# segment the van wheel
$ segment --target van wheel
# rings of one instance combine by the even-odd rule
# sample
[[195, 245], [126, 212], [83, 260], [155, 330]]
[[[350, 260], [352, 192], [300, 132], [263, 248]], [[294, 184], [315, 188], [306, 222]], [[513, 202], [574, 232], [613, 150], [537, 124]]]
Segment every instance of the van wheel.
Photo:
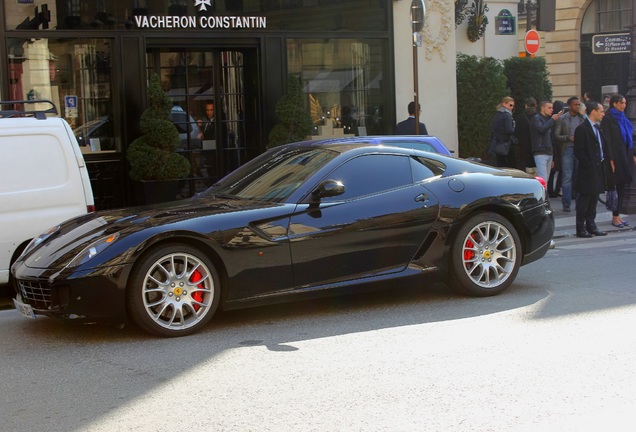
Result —
[[196, 332], [210, 321], [218, 306], [220, 298], [220, 287], [218, 275], [210, 259], [198, 249], [182, 244], [170, 244], [158, 248], [141, 259], [132, 271], [127, 290], [127, 303], [130, 317], [139, 327], [148, 332], [159, 336], [170, 337], [184, 336]]
[[522, 257], [521, 244], [517, 233], [514, 227], [506, 218], [495, 213], [478, 213], [463, 224], [454, 240], [451, 255], [451, 284], [459, 291], [470, 295], [484, 297], [498, 294], [510, 286], [516, 277], [519, 269]]

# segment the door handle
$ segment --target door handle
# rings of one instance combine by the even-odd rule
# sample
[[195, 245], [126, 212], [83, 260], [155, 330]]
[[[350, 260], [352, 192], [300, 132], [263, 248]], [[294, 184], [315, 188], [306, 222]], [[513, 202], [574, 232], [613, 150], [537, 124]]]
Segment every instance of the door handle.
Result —
[[415, 201], [418, 202], [428, 202], [429, 198], [425, 193], [422, 193], [415, 197]]

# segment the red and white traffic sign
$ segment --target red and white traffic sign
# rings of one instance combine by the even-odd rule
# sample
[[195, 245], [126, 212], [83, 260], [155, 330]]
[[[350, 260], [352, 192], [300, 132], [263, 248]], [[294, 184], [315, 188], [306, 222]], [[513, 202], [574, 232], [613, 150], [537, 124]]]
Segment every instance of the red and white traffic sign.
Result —
[[539, 49], [540, 45], [540, 37], [538, 32], [534, 30], [529, 30], [526, 34], [524, 39], [524, 43], [526, 51], [527, 52], [532, 55], [537, 53]]

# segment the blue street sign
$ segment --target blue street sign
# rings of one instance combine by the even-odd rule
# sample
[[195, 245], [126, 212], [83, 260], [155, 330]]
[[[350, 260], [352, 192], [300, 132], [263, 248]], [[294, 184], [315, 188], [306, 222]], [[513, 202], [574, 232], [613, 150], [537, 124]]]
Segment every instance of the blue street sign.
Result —
[[77, 96], [73, 96], [69, 95], [70, 96], [65, 96], [65, 108], [77, 108]]

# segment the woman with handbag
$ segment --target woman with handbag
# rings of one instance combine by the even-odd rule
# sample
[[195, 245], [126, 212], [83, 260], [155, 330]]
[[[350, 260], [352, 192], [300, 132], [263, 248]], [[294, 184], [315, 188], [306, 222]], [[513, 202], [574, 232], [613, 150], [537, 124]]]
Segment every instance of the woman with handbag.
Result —
[[629, 119], [625, 116], [626, 100], [624, 96], [617, 94], [610, 97], [610, 108], [600, 124], [607, 143], [608, 154], [604, 157], [610, 162], [606, 167], [606, 181], [609, 191], [615, 190], [618, 196], [616, 207], [611, 209], [613, 212], [612, 225], [616, 227], [624, 227], [630, 225], [619, 217], [627, 185], [633, 181], [632, 175], [636, 161], [636, 152], [633, 141], [633, 127]]
[[513, 147], [517, 137], [514, 136], [515, 124], [512, 114], [514, 107], [514, 101], [513, 97], [505, 96], [497, 107], [497, 110], [492, 121], [492, 129], [493, 133], [491, 147], [491, 151], [495, 154], [496, 160], [496, 166], [501, 167], [507, 167], [516, 168], [516, 149]]

